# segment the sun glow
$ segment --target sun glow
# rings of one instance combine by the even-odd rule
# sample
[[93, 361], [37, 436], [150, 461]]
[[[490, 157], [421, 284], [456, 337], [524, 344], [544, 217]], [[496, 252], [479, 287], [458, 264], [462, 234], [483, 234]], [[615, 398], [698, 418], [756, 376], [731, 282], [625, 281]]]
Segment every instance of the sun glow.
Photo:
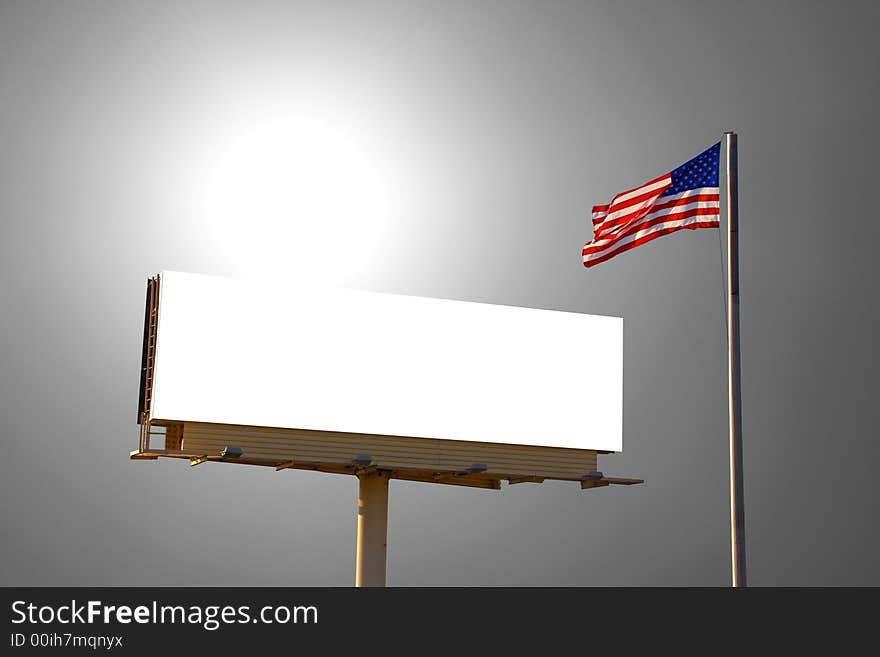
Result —
[[294, 275], [300, 277], [316, 276], [328, 283], [344, 282], [367, 266], [382, 235], [387, 211], [383, 181], [376, 166], [352, 137], [319, 122], [289, 119], [259, 124], [244, 132], [224, 149], [210, 170], [204, 194], [204, 210], [210, 236], [221, 253], [244, 275]]

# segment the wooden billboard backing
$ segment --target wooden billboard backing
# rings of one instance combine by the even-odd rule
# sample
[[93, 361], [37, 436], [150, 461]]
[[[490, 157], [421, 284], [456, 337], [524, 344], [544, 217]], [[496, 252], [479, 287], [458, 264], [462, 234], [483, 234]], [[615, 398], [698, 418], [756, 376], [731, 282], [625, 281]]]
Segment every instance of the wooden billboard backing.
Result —
[[397, 479], [500, 490], [503, 479], [511, 484], [552, 480], [580, 482], [583, 488], [592, 488], [610, 484], [631, 484], [642, 483], [637, 479], [606, 477], [598, 472], [597, 451], [434, 439], [201, 423], [153, 421], [149, 436], [154, 440], [165, 439], [162, 448], [152, 447], [152, 441], [142, 449], [131, 453], [132, 459], [153, 459], [165, 457], [189, 460], [192, 466], [207, 462], [233, 463], [273, 467], [277, 470], [298, 469], [341, 474], [358, 475], [369, 469], [386, 471], [390, 479]]

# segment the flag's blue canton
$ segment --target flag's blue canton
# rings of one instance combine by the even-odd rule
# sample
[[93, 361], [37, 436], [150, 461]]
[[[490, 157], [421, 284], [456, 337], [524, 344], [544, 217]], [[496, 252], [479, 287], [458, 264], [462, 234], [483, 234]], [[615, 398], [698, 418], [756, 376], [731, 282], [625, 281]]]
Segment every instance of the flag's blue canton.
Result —
[[719, 179], [720, 141], [719, 142], [671, 172], [672, 184], [661, 196], [666, 196], [704, 187], [719, 187]]

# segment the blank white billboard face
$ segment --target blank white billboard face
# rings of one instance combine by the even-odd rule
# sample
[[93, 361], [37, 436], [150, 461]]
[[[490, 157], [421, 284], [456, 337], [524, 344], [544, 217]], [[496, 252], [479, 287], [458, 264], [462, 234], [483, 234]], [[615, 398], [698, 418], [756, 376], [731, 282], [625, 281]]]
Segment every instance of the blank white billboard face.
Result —
[[151, 419], [218, 423], [616, 451], [622, 451], [622, 318], [347, 290], [305, 290], [265, 281], [162, 272]]

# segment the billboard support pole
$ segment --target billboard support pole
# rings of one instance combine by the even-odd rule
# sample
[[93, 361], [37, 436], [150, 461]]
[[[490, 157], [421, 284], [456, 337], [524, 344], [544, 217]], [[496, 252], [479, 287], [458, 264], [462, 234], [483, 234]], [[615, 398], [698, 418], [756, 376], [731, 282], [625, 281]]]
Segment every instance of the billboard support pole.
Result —
[[387, 526], [389, 481], [388, 472], [373, 469], [358, 474], [359, 483], [356, 569], [356, 587], [386, 587]]

